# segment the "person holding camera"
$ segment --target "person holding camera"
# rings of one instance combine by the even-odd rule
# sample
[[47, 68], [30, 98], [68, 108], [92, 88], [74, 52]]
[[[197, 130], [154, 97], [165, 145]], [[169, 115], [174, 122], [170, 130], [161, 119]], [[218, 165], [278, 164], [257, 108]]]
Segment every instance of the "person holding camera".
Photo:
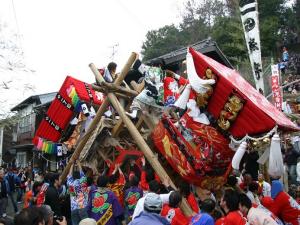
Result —
[[53, 211], [55, 215], [61, 216], [62, 215], [61, 211], [61, 207], [59, 199], [59, 194], [58, 190], [60, 186], [59, 178], [59, 174], [55, 173], [53, 174], [51, 174], [49, 178], [49, 186], [45, 194], [45, 201], [44, 203], [45, 205], [49, 205]]

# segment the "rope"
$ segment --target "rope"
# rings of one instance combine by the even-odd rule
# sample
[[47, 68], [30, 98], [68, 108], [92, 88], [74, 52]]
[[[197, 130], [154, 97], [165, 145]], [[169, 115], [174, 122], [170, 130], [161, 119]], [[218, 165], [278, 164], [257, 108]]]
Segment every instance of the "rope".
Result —
[[69, 158], [70, 160], [71, 155], [67, 157], [64, 159], [62, 159], [58, 161], [53, 161], [48, 159], [41, 153], [40, 153], [37, 155], [46, 161], [51, 163], [56, 163], [54, 164], [59, 163], [60, 164], [64, 162], [64, 161], [68, 162]]
[[278, 126], [276, 125], [273, 129], [263, 136], [261, 137], [257, 137], [259, 138], [252, 137], [247, 134], [246, 136], [239, 140], [235, 139], [232, 135], [229, 137], [231, 141], [231, 144], [240, 144], [244, 141], [250, 140], [253, 141], [259, 141], [265, 139], [263, 138], [267, 138], [273, 135], [273, 134], [277, 132]]

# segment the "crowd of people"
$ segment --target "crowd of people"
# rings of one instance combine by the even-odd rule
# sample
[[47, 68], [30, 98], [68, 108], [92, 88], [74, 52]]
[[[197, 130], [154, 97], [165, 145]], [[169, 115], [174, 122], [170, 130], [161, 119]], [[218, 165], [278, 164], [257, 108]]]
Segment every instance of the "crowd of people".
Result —
[[283, 87], [283, 91], [284, 93], [295, 94], [299, 93], [300, 89], [300, 87], [299, 83], [296, 82], [295, 81], [300, 79], [300, 75], [295, 75], [290, 74], [286, 75], [283, 79], [282, 87], [283, 86], [284, 86], [293, 82], [295, 82], [295, 83], [291, 85], [287, 86], [284, 89]]
[[[98, 174], [93, 174], [89, 168], [82, 168], [79, 162], [75, 162], [70, 170], [66, 182], [62, 183], [58, 173], [33, 173], [28, 168], [18, 170], [8, 169], [6, 175], [3, 168], [0, 173], [1, 185], [0, 211], [1, 215], [0, 224], [30, 225], [55, 224], [64, 225], [68, 224], [77, 225], [99, 224], [118, 225], [124, 224], [137, 225], [155, 225], [162, 224], [181, 225], [189, 224], [202, 225], [224, 224], [228, 225], [257, 224], [285, 224], [300, 225], [300, 187], [287, 194], [281, 181], [276, 178], [271, 178], [271, 184], [266, 181], [263, 174], [245, 170], [240, 176], [238, 171], [232, 172], [222, 190], [205, 190], [183, 182], [178, 183], [178, 191], [172, 188], [168, 179], [161, 180], [143, 157], [140, 161], [131, 160], [129, 165], [111, 165]], [[6, 215], [7, 200], [12, 201], [16, 213], [12, 221]], [[192, 214], [187, 215], [180, 208], [184, 197], [192, 210]], [[22, 201], [22, 207], [17, 208], [13, 193], [17, 193], [17, 201]], [[300, 181], [296, 177], [295, 186]]]

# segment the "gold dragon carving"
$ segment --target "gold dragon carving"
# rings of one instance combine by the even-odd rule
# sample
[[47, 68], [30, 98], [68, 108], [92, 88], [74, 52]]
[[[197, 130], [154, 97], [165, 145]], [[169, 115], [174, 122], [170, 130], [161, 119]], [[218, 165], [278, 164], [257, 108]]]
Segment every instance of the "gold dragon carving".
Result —
[[238, 96], [233, 94], [233, 95], [230, 96], [228, 100], [225, 104], [223, 110], [221, 110], [220, 116], [218, 120], [217, 121], [218, 125], [222, 130], [226, 131], [230, 128], [232, 123], [235, 121], [238, 114], [241, 110], [243, 107], [243, 100], [239, 97]]

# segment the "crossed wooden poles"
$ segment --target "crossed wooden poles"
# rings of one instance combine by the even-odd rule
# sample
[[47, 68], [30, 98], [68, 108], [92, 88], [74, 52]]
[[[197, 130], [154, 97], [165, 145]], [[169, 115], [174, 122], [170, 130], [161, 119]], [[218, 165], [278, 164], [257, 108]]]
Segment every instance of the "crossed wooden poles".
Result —
[[[92, 132], [96, 127], [102, 116], [107, 109], [107, 107], [111, 104], [117, 112], [121, 119], [121, 124], [118, 125], [121, 127], [123, 122], [125, 124], [127, 129], [139, 148], [143, 153], [146, 158], [160, 178], [163, 181], [167, 179], [169, 180], [172, 187], [176, 189], [175, 185], [150, 148], [132, 121], [128, 118], [124, 109], [120, 103], [116, 95], [121, 97], [134, 96], [139, 93], [128, 88], [120, 87], [120, 85], [129, 71], [131, 67], [134, 62], [138, 57], [137, 53], [132, 53], [129, 58], [118, 77], [116, 79], [113, 84], [106, 83], [93, 63], [89, 65], [96, 78], [101, 87], [94, 85], [95, 89], [100, 90], [107, 93], [106, 97], [104, 101], [101, 105], [87, 131], [83, 137], [80, 141], [73, 153], [68, 163], [65, 168], [60, 177], [60, 183], [65, 181], [71, 166], [79, 157]], [[181, 208], [186, 216], [191, 216], [193, 213], [191, 209], [185, 199], [181, 206]]]

